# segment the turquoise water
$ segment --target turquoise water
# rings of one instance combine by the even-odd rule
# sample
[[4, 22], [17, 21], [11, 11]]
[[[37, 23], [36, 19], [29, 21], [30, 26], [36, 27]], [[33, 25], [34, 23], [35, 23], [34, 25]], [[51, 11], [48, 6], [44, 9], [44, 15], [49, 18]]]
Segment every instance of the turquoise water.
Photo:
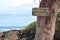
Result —
[[18, 30], [26, 28], [23, 26], [0, 26], [0, 32], [2, 32], [12, 30]]

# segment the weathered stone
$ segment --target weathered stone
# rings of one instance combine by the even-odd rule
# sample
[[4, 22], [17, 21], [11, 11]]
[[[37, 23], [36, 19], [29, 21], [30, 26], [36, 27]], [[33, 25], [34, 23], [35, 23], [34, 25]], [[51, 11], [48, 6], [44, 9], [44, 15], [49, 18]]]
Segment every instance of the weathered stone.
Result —
[[22, 38], [19, 40], [28, 40], [26, 38]]
[[18, 31], [11, 31], [11, 37], [10, 35], [9, 40], [17, 40], [17, 37]]
[[2, 38], [0, 38], [0, 40], [2, 40]]
[[8, 38], [4, 38], [4, 40], [10, 40]]
[[0, 39], [3, 35], [3, 33], [0, 33]]

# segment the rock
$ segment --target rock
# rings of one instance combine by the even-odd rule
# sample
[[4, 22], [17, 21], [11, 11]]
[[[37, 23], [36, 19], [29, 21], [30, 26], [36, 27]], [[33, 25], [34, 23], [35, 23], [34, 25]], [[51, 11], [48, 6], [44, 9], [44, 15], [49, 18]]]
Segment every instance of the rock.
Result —
[[3, 33], [0, 33], [0, 39], [3, 35]]
[[[24, 30], [13, 30], [5, 32], [0, 33], [0, 40], [34, 40], [35, 36], [35, 30], [31, 29], [31, 30], [27, 32]], [[60, 40], [60, 31], [58, 30], [57, 29], [54, 36], [54, 40]]]
[[26, 38], [22, 38], [19, 40], [28, 40]]
[[18, 31], [11, 31], [10, 30], [9, 35], [10, 33], [9, 40], [17, 40], [18, 36], [17, 37]]
[[4, 40], [10, 40], [8, 38], [4, 38]]
[[0, 38], [0, 40], [2, 40], [2, 38]]

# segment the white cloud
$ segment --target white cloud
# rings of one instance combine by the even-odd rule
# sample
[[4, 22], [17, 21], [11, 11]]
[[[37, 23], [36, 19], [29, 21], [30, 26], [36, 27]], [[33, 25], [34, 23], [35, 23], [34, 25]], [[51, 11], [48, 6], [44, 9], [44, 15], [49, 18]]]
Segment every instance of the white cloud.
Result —
[[10, 0], [9, 3], [9, 4], [13, 6], [17, 6], [21, 4], [28, 3], [32, 3], [34, 1], [32, 0]]
[[[0, 5], [6, 7], [4, 6], [9, 7], [7, 6], [11, 7], [14, 6], [12, 7], [16, 6], [27, 3], [34, 3], [34, 0], [1, 0], [3, 1], [0, 0]], [[38, 2], [38, 1], [39, 0], [35, 1]]]
[[7, 13], [14, 14], [21, 12], [22, 9], [24, 12], [27, 12], [27, 10], [31, 10], [33, 6], [37, 6], [38, 2], [38, 0], [36, 0], [35, 4], [34, 1], [35, 0], [0, 0], [0, 14], [3, 13], [3, 14]]
[[[6, 3], [3, 3], [3, 5], [1, 5], [0, 10], [0, 15], [1, 13], [6, 14], [8, 13], [13, 14], [24, 13], [25, 14], [28, 10], [31, 11], [32, 9], [32, 7], [37, 6], [38, 6], [38, 2], [37, 4], [38, 1], [34, 2], [36, 3], [32, 2], [35, 0], [25, 0], [27, 1], [21, 0], [10, 0], [8, 1], [6, 0]], [[1, 2], [1, 4], [2, 4], [2, 3]]]

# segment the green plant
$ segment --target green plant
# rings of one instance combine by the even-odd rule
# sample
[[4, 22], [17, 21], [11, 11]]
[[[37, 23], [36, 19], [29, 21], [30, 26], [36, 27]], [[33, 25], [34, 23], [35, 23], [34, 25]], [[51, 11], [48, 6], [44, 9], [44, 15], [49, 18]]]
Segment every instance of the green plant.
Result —
[[33, 27], [33, 30], [36, 26], [36, 22], [32, 22], [32, 23], [27, 26], [26, 26], [25, 30], [28, 31], [32, 29]]

